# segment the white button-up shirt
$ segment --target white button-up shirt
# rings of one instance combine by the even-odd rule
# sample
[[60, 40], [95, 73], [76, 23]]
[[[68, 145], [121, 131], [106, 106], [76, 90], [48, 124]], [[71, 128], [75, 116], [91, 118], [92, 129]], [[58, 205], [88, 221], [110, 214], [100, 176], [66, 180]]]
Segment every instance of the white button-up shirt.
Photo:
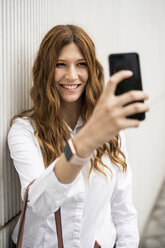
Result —
[[[88, 182], [88, 174], [90, 167], [90, 162], [86, 163], [76, 179], [71, 184], [63, 184], [59, 182], [53, 170], [58, 158], [47, 168], [45, 169], [41, 150], [38, 142], [34, 135], [34, 130], [29, 120], [24, 118], [17, 118], [14, 122], [9, 132], [8, 141], [10, 153], [19, 176], [21, 184], [21, 192], [22, 200], [26, 188], [33, 179], [37, 179], [31, 186], [29, 192], [29, 199], [24, 230], [23, 248], [53, 248], [57, 247], [57, 239], [55, 222], [53, 213], [60, 207], [61, 211], [64, 248], [93, 248], [96, 239], [103, 248], [112, 248], [116, 242], [116, 248], [137, 248], [139, 240], [137, 224], [137, 213], [132, 203], [131, 180], [131, 169], [127, 158], [127, 173], [123, 174], [116, 166], [114, 166], [107, 155], [102, 156], [104, 162], [112, 170], [113, 178], [110, 172], [105, 167], [104, 170], [107, 175], [107, 180], [104, 175], [93, 169]], [[72, 139], [83, 125], [81, 117], [80, 116], [74, 131], [68, 126]], [[127, 157], [124, 134], [122, 130], [120, 133], [121, 139], [121, 148]], [[13, 241], [16, 242], [18, 229], [18, 222], [13, 234]]]

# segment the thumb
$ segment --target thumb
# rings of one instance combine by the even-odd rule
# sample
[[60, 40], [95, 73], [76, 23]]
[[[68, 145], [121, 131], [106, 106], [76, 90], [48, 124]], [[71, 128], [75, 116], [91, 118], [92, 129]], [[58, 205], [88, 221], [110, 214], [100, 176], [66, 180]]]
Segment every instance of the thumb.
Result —
[[129, 70], [122, 70], [120, 71], [119, 71], [111, 76], [106, 86], [105, 87], [103, 92], [104, 96], [105, 97], [109, 97], [110, 95], [114, 95], [116, 90], [117, 85], [122, 81], [127, 78], [131, 77], [133, 74], [133, 72]]

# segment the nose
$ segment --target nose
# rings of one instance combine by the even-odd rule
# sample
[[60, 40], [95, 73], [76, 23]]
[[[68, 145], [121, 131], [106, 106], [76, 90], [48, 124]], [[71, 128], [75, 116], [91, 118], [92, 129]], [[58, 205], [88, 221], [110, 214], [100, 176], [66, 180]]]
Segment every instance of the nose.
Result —
[[78, 77], [78, 72], [76, 67], [74, 66], [76, 65], [73, 65], [69, 66], [69, 67], [66, 74], [66, 79], [70, 81], [73, 81], [77, 79]]

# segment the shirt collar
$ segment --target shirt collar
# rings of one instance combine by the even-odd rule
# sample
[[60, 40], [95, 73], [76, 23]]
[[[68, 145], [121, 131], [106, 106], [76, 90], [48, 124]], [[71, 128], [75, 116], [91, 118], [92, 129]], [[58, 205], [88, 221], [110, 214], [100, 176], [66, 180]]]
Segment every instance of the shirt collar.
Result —
[[68, 124], [64, 121], [68, 128], [70, 132], [77, 132], [83, 125], [84, 124], [82, 119], [81, 114], [78, 118], [76, 125], [73, 131]]

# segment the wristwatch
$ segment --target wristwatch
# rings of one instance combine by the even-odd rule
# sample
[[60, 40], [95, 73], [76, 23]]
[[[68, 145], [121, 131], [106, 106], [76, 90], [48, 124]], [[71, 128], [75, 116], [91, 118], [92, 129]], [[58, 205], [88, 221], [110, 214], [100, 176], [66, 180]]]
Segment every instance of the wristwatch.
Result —
[[71, 137], [66, 143], [64, 147], [63, 152], [65, 156], [67, 161], [75, 165], [80, 166], [84, 165], [84, 164], [90, 160], [91, 156], [91, 155], [85, 158], [79, 156], [76, 151], [72, 140]]

